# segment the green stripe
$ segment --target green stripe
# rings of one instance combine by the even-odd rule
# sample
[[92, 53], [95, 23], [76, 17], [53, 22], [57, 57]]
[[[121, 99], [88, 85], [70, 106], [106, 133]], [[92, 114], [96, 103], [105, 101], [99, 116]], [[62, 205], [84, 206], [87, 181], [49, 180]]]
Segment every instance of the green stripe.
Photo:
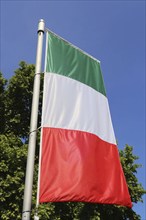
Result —
[[91, 87], [106, 96], [102, 75], [101, 71], [100, 64], [97, 60], [91, 57], [75, 47], [64, 40], [53, 34], [49, 32], [48, 35], [47, 49], [46, 66], [46, 72], [50, 72], [55, 73], [66, 76], [79, 81]]

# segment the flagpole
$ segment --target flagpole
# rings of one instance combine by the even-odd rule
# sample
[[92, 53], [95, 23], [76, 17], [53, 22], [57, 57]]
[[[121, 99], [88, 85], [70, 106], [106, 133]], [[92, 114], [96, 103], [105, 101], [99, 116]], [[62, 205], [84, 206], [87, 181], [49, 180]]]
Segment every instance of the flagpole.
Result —
[[38, 25], [38, 41], [37, 45], [36, 62], [35, 72], [34, 83], [33, 94], [32, 107], [30, 125], [30, 132], [29, 137], [28, 152], [27, 161], [26, 172], [25, 183], [24, 196], [23, 205], [22, 220], [30, 220], [31, 211], [32, 191], [33, 182], [34, 162], [35, 158], [36, 138], [37, 131], [38, 111], [39, 102], [40, 84], [40, 76], [41, 70], [42, 54], [43, 42], [43, 38], [45, 26], [44, 20], [42, 19], [40, 19]]

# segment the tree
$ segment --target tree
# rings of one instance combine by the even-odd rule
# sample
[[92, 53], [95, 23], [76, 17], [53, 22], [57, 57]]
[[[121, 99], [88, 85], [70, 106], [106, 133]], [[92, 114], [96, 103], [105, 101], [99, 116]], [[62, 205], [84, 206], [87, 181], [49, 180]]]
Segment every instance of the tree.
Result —
[[[6, 101], [5, 99], [6, 117], [6, 121], [5, 132], [10, 133], [12, 132], [19, 137], [27, 140], [29, 132], [30, 117], [31, 111], [32, 96], [33, 90], [33, 86], [35, 67], [33, 64], [27, 64], [23, 61], [21, 61], [19, 65], [19, 68], [15, 70], [15, 74], [9, 81], [9, 83], [6, 90], [5, 89], [5, 93]], [[41, 110], [42, 96], [42, 92], [40, 94], [40, 98], [39, 115], [39, 120], [38, 127], [40, 123]], [[43, 83], [41, 83], [41, 88], [43, 85]], [[41, 79], [42, 80], [43, 78], [43, 73]]]
[[26, 165], [27, 149], [26, 147], [19, 138], [12, 134], [4, 135], [5, 134], [1, 135], [0, 136], [0, 196], [1, 200], [0, 211], [0, 219], [20, 219], [19, 216], [21, 212], [22, 208], [22, 197], [24, 189], [24, 175], [25, 177], [24, 169]]
[[6, 104], [5, 102], [6, 108], [6, 125], [5, 130], [7, 133], [12, 132], [16, 135], [24, 138], [28, 136], [29, 130], [29, 123], [31, 110], [32, 94], [33, 83], [34, 73], [34, 69], [35, 69], [34, 65], [28, 65], [24, 62], [20, 62], [20, 67], [15, 71], [15, 75], [10, 79], [6, 92]]
[[[19, 68], [15, 71], [15, 75], [10, 79], [6, 87], [6, 81], [0, 73], [0, 104], [0, 114], [2, 117], [0, 122], [3, 122], [2, 126], [0, 129], [0, 151], [1, 155], [0, 162], [0, 194], [1, 198], [0, 213], [0, 219], [4, 220], [11, 219], [21, 219], [22, 205], [22, 201], [24, 189], [24, 182], [26, 162], [27, 152], [27, 141], [29, 130], [29, 126], [31, 107], [32, 93], [34, 73], [35, 66], [24, 62], [20, 62]], [[108, 205], [85, 203], [65, 202], [63, 203], [53, 203], [43, 204], [39, 206], [39, 213], [40, 219], [46, 220], [50, 219], [57, 220], [101, 220], [127, 220], [125, 219], [134, 220], [138, 220], [141, 218], [131, 209], [112, 205]], [[121, 161], [128, 185], [130, 193], [133, 203], [142, 202], [142, 197], [146, 192], [136, 177], [137, 169], [141, 167], [135, 161], [139, 158], [133, 154], [133, 148], [127, 145], [126, 145], [124, 149], [119, 152], [120, 154]], [[37, 144], [36, 164], [35, 166], [32, 209], [33, 210], [32, 215], [33, 216], [35, 208], [36, 192], [37, 182], [38, 156], [39, 148]], [[42, 99], [43, 75], [41, 81], [41, 90], [39, 110], [39, 119], [38, 126], [40, 126], [41, 107]], [[37, 142], [39, 144], [39, 134]]]
[[5, 96], [5, 90], [6, 82], [7, 82], [3, 77], [1, 71], [0, 74], [0, 126], [1, 124], [0, 129], [0, 134], [4, 132], [5, 124], [5, 102], [4, 104]]
[[139, 159], [138, 157], [133, 154], [133, 147], [126, 145], [123, 151], [121, 149], [120, 154], [120, 156], [121, 162], [126, 179], [126, 180], [128, 184], [129, 190], [131, 197], [131, 198], [134, 203], [141, 202], [142, 202], [142, 196], [145, 192], [145, 191], [140, 183], [138, 183], [138, 180], [136, 176], [137, 170], [137, 169], [141, 167], [141, 165], [135, 163], [135, 160]]

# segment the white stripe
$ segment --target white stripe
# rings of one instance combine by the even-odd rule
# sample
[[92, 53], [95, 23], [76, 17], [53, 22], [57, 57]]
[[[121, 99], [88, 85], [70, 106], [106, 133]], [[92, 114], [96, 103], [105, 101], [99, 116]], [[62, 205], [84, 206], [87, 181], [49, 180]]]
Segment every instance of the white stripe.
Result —
[[64, 76], [52, 73], [45, 73], [44, 84], [43, 112], [42, 117], [42, 127], [48, 127], [61, 128], [73, 130], [78, 130], [88, 132], [96, 135], [103, 140], [111, 143], [116, 144], [116, 142], [110, 115], [108, 101], [106, 97], [100, 93], [88, 86], [75, 80], [69, 78]]

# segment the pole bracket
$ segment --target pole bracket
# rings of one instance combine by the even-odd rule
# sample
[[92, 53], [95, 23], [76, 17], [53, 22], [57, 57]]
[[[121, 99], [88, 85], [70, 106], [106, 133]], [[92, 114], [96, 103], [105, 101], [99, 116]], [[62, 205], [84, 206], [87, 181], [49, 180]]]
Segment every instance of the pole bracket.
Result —
[[22, 220], [29, 220], [30, 218], [30, 216], [31, 210], [26, 210], [28, 211], [23, 211], [22, 214]]

